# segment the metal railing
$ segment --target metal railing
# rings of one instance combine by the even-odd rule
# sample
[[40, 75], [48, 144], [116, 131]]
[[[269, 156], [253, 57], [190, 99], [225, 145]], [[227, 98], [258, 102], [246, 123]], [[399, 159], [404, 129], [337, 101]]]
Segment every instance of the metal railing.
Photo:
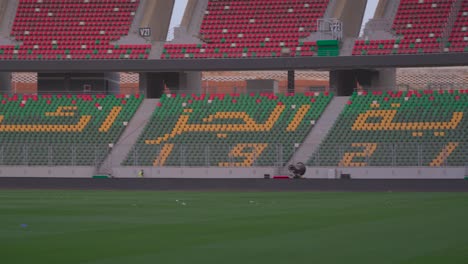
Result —
[[299, 149], [296, 144], [260, 143], [219, 144], [172, 144], [170, 149], [164, 145], [139, 145], [131, 147], [130, 153], [118, 153], [113, 159], [106, 158], [115, 146], [104, 144], [100, 145], [82, 144], [56, 144], [0, 143], [0, 166], [83, 166], [102, 167], [104, 160], [108, 161], [107, 167], [133, 166], [140, 167], [144, 166], [165, 167], [275, 167], [282, 168], [292, 163], [301, 162], [313, 167], [467, 167], [466, 158], [468, 154], [468, 142], [457, 142], [443, 143], [429, 142], [427, 143], [367, 143], [345, 144], [321, 144], [315, 153], [310, 153], [307, 160], [293, 160], [294, 153]]

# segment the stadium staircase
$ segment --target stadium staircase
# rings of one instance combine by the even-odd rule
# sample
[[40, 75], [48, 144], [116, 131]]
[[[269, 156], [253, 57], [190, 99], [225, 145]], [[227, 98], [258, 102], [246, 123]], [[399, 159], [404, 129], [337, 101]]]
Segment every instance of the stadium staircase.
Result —
[[204, 43], [194, 44], [166, 44], [161, 59], [170, 59], [211, 58], [271, 57], [290, 56], [315, 56], [317, 51], [316, 42], [301, 41], [316, 30], [316, 20], [322, 18], [330, 0], [320, 0], [310, 3], [306, 1], [260, 0], [251, 1], [241, 0], [236, 1], [228, 0], [215, 1], [209, 0], [199, 34]]
[[298, 162], [306, 163], [310, 157], [310, 153], [314, 153], [317, 149], [320, 144], [329, 132], [332, 127], [340, 114], [343, 110], [350, 97], [334, 97], [324, 111], [320, 118], [316, 121], [314, 126], [310, 132], [302, 143], [297, 149], [288, 164], [294, 164]]
[[208, 166], [223, 167], [282, 166], [292, 157], [295, 143], [302, 142], [313, 126], [313, 120], [318, 120], [333, 96], [327, 93], [314, 93], [278, 95], [270, 93], [258, 94], [191, 94], [168, 95], [162, 98], [151, 119], [123, 164], [127, 166], [181, 166], [204, 167]]
[[428, 166], [432, 167], [451, 166], [464, 166], [468, 158], [468, 144], [467, 140], [468, 118], [468, 90], [448, 90], [446, 91], [427, 91], [389, 92], [355, 93], [349, 101], [328, 135], [308, 162], [308, 166], [351, 167], [382, 166]]
[[82, 59], [147, 59], [151, 49], [151, 44], [110, 44], [127, 35], [139, 4], [139, 0], [88, 0], [79, 2], [69, 1], [63, 1], [59, 2], [50, 0], [19, 0], [19, 4], [11, 31], [11, 35], [14, 39], [23, 44], [11, 45], [0, 45], [0, 59], [41, 60]]
[[111, 95], [3, 95], [0, 100], [0, 164], [6, 166], [15, 166], [19, 165], [30, 166], [98, 166], [108, 154], [109, 145], [117, 142], [127, 123], [132, 117], [142, 100], [141, 96]]
[[115, 166], [119, 166], [124, 160], [131, 149], [136, 143], [139, 136], [147, 125], [160, 99], [145, 99], [141, 104], [126, 128], [115, 145], [113, 146], [111, 151], [102, 164], [101, 163], [98, 170], [98, 174], [112, 174], [112, 170]]
[[457, 0], [435, 0], [431, 1], [415, 0], [400, 0], [400, 4], [396, 15], [393, 21], [392, 29], [395, 33], [396, 39], [390, 39], [379, 40], [371, 39], [362, 39], [356, 41], [352, 55], [377, 55], [400, 54], [437, 53], [443, 51], [443, 34], [449, 24], [453, 12], [457, 5]]

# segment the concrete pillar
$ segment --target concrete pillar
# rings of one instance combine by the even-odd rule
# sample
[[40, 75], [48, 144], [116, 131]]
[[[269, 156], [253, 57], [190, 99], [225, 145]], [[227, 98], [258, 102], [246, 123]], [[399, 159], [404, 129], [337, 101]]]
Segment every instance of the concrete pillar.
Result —
[[343, 39], [350, 37], [354, 38], [359, 36], [364, 15], [367, 4], [367, 0], [337, 0], [335, 9], [332, 13], [333, 18], [339, 18], [343, 23]]
[[373, 89], [377, 89], [381, 91], [388, 91], [395, 90], [396, 86], [396, 68], [387, 68], [383, 69], [377, 69], [378, 74], [377, 75], [372, 81]]
[[179, 85], [178, 89], [181, 90], [186, 91], [190, 91], [196, 93], [200, 93], [202, 90], [202, 73], [200, 72], [180, 72], [179, 75]]
[[108, 93], [113, 94], [119, 94], [120, 92], [120, 73], [118, 72], [109, 72], [104, 74], [105, 79], [107, 82]]
[[288, 93], [294, 93], [295, 91], [295, 72], [294, 70], [290, 70], [289, 72], [288, 70], [288, 82], [287, 80], [288, 86]]
[[150, 27], [152, 32], [151, 39], [153, 41], [165, 41], [167, 37], [168, 32], [174, 6], [176, 0], [149, 0], [145, 2], [145, 12], [141, 22], [140, 27]]
[[12, 76], [11, 72], [0, 72], [0, 93], [6, 93], [8, 94], [12, 93]]

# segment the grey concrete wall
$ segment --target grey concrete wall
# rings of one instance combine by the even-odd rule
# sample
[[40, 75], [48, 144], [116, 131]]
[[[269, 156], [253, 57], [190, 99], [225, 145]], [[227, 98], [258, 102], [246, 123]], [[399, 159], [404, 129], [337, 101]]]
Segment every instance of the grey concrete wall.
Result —
[[120, 167], [116, 168], [113, 168], [113, 176], [119, 178], [137, 178], [139, 170], [144, 170], [146, 178], [223, 178], [264, 178], [264, 174], [269, 174], [272, 176], [276, 174], [276, 168], [270, 167], [237, 168], [224, 168], [208, 167], [204, 168], [196, 167], [183, 167], [179, 168], [165, 167]]
[[376, 10], [375, 10], [373, 18], [379, 19], [384, 17], [386, 8], [388, 6], [388, 2], [393, 1], [391, 0], [380, 0], [378, 3]]
[[145, 2], [145, 12], [141, 21], [140, 27], [150, 27], [152, 32], [151, 41], [165, 41], [167, 37], [168, 32], [174, 6], [175, 0], [151, 0]]
[[341, 173], [350, 174], [351, 178], [358, 179], [463, 179], [465, 175], [465, 168], [461, 167], [433, 168], [429, 167], [406, 167], [402, 168], [382, 167], [367, 167], [345, 168], [340, 168], [332, 167], [328, 168], [316, 167], [308, 167], [305, 176], [306, 178], [327, 179], [338, 178]]
[[257, 93], [262, 92], [275, 92], [275, 93], [279, 92], [279, 85], [277, 80], [248, 80], [246, 81], [247, 85], [247, 92], [253, 92]]
[[354, 37], [358, 37], [360, 32], [367, 3], [367, 0], [337, 0], [336, 7], [335, 11], [333, 13], [333, 17], [340, 19], [343, 23], [343, 38]]
[[179, 90], [189, 90], [194, 92], [197, 93], [201, 92], [201, 88], [202, 74], [201, 72], [180, 72], [179, 75]]
[[11, 93], [12, 91], [12, 74], [8, 72], [0, 72], [0, 93]]
[[188, 0], [186, 8], [184, 12], [184, 16], [183, 17], [180, 26], [186, 28], [188, 28], [193, 17], [195, 8], [197, 4], [200, 0]]
[[[397, 168], [384, 167], [340, 168], [326, 168], [308, 167], [305, 177], [312, 179], [333, 179], [338, 177], [342, 173], [349, 173], [353, 179], [462, 179], [465, 175], [465, 168], [461, 167], [439, 168], [419, 167]], [[143, 169], [145, 173], [145, 178], [198, 178], [202, 179], [207, 178], [263, 178], [264, 174], [277, 175], [277, 169], [272, 167], [232, 168], [216, 168], [212, 167], [200, 168], [196, 168], [186, 167], [182, 168], [160, 167], [114, 167], [112, 171], [113, 176], [119, 178], [137, 178], [139, 170]], [[14, 167], [2, 166], [0, 169], [0, 177], [46, 177], [69, 178], [88, 178], [94, 176], [94, 167], [30, 167], [18, 166]]]
[[108, 84], [108, 93], [115, 94], [119, 94], [120, 92], [120, 73], [118, 72], [111, 72], [107, 73], [104, 73], [104, 77]]
[[89, 178], [93, 176], [94, 171], [94, 167], [47, 167], [39, 166], [41, 167], [31, 166], [30, 167], [24, 166], [0, 166], [0, 177], [54, 177], [61, 178], [59, 177], [72, 178]]
[[386, 69], [378, 69], [378, 76], [375, 76], [373, 80], [372, 81], [372, 89], [376, 90], [385, 91], [393, 90], [396, 86], [396, 69], [394, 68], [388, 68]]

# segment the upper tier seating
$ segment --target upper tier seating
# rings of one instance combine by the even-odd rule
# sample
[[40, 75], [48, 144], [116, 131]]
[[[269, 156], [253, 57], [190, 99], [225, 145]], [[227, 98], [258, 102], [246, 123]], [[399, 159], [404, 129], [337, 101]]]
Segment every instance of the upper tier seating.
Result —
[[398, 38], [393, 40], [356, 40], [352, 55], [376, 55], [399, 54], [434, 53], [442, 52], [441, 38], [443, 31], [447, 25], [452, 4], [456, 0], [401, 0], [392, 28], [395, 32]]
[[445, 166], [464, 166], [468, 164], [468, 90], [451, 91], [397, 92], [389, 93], [374, 92], [370, 94], [354, 94], [329, 133], [309, 162], [310, 166]]
[[468, 0], [463, 0], [461, 7], [451, 33], [448, 44], [446, 48], [448, 48], [450, 52], [468, 52]]
[[81, 59], [147, 59], [152, 45], [115, 45], [110, 43], [128, 34], [130, 27], [139, 4], [139, 0], [86, 0], [82, 1], [64, 0], [20, 0], [13, 26], [11, 36], [23, 44], [14, 46], [10, 45], [0, 46], [0, 59], [40, 60]]
[[125, 126], [124, 122], [129, 122], [142, 100], [139, 95], [132, 96], [118, 95], [35, 95], [15, 95], [11, 96], [3, 95], [0, 99], [0, 165], [45, 165], [54, 166], [77, 165], [96, 165], [106, 157], [109, 149], [109, 144], [115, 143], [118, 139]]
[[313, 121], [318, 119], [331, 99], [332, 95], [317, 93], [278, 95], [269, 93], [243, 95], [237, 94], [227, 95], [223, 94], [201, 95], [169, 95], [163, 98], [153, 114], [152, 118], [144, 130], [133, 149], [123, 164], [131, 166], [207, 166], [232, 167], [268, 166], [286, 163], [292, 156], [296, 144], [300, 144], [304, 139], [313, 125]]
[[218, 0], [210, 0], [201, 25], [200, 34], [205, 44], [166, 44], [161, 59], [207, 58], [231, 58], [254, 57], [277, 57], [282, 56], [282, 48], [290, 48], [290, 56], [312, 56], [316, 54], [317, 47], [315, 42], [305, 42], [301, 40], [316, 31], [316, 21], [323, 16], [328, 4], [329, 0]]

